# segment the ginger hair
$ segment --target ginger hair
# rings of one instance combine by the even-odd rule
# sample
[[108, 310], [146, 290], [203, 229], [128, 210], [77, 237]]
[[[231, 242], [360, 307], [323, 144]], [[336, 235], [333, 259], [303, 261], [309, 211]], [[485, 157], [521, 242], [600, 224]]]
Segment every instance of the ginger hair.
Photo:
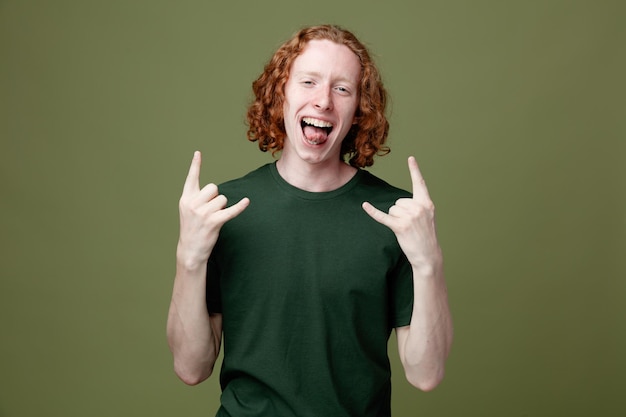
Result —
[[385, 114], [387, 95], [382, 82], [380, 74], [367, 49], [351, 32], [334, 25], [322, 25], [304, 28], [279, 47], [265, 67], [263, 72], [252, 84], [254, 99], [247, 110], [248, 140], [256, 142], [262, 152], [270, 151], [274, 154], [282, 150], [286, 134], [284, 126], [283, 106], [285, 98], [284, 89], [293, 62], [302, 52], [310, 40], [328, 40], [347, 47], [358, 57], [361, 64], [361, 78], [359, 86], [359, 104], [356, 111], [356, 122], [343, 140], [340, 157], [354, 167], [361, 168], [373, 165], [375, 156], [390, 153], [389, 147], [384, 145], [389, 131], [389, 124]]

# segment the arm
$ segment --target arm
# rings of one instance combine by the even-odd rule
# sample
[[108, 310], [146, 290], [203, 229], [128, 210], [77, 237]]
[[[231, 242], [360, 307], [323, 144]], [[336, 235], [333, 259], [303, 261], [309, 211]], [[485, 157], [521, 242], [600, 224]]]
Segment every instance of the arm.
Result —
[[399, 353], [407, 378], [411, 384], [424, 391], [429, 391], [435, 388], [443, 379], [445, 370], [445, 362], [450, 351], [453, 334], [452, 321], [448, 305], [446, 284], [440, 267], [428, 272], [422, 273], [413, 268], [414, 286], [414, 304], [410, 325], [396, 329]]
[[441, 250], [438, 243], [435, 229], [434, 206], [430, 198], [416, 161], [411, 156], [409, 164], [413, 187], [413, 197], [399, 200], [390, 209], [388, 214], [377, 209], [368, 203], [363, 203], [363, 208], [373, 219], [390, 228], [396, 236], [399, 244], [412, 266], [414, 289], [414, 304], [410, 325], [396, 329], [400, 359], [403, 365], [407, 379], [412, 385], [425, 391], [433, 390], [443, 379], [446, 360], [450, 351], [453, 335], [452, 321], [448, 303]]
[[198, 384], [210, 376], [219, 352], [222, 330], [222, 315], [209, 315], [206, 305], [206, 276], [208, 259], [218, 238], [219, 232], [224, 223], [240, 214], [250, 204], [247, 198], [226, 209], [226, 198], [218, 193], [217, 187], [211, 184], [199, 189], [199, 175], [202, 155], [198, 152], [194, 155], [179, 204], [180, 218], [180, 233], [176, 255], [176, 273], [167, 323], [167, 333], [168, 343], [174, 359], [174, 369], [179, 378], [189, 385]]
[[197, 384], [208, 378], [211, 374], [220, 349], [222, 326], [222, 315], [209, 315], [207, 310], [205, 294], [206, 280], [205, 276], [206, 266], [193, 269], [185, 267], [183, 262], [178, 259], [175, 281], [169, 311], [167, 325], [167, 334], [169, 346], [174, 358], [174, 371], [184, 383], [191, 385]]

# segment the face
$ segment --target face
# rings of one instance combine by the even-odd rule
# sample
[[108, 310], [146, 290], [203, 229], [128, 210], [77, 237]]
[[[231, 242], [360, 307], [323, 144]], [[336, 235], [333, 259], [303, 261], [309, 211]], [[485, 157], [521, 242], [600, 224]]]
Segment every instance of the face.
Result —
[[358, 57], [346, 46], [337, 44], [328, 40], [313, 40], [308, 42], [302, 53], [295, 59], [289, 73], [289, 78], [285, 86], [285, 99], [283, 112], [287, 137], [285, 140], [281, 157], [290, 163], [321, 164], [340, 164], [341, 143], [355, 121], [355, 114], [359, 99], [359, 87], [361, 68]]

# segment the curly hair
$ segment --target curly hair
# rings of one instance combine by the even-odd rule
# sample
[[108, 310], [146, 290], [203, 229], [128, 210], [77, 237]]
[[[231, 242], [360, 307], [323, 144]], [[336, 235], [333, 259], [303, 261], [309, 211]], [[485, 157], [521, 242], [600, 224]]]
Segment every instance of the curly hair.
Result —
[[361, 78], [359, 88], [359, 104], [355, 114], [357, 122], [350, 130], [342, 142], [340, 158], [348, 161], [351, 166], [359, 168], [373, 165], [375, 156], [390, 153], [389, 147], [384, 145], [389, 131], [389, 124], [385, 114], [387, 95], [378, 70], [370, 56], [368, 50], [351, 32], [334, 25], [320, 25], [302, 29], [280, 47], [266, 65], [263, 72], [252, 84], [254, 99], [247, 110], [248, 140], [257, 141], [261, 152], [271, 151], [273, 155], [282, 149], [286, 135], [283, 116], [284, 88], [289, 76], [289, 71], [294, 61], [302, 52], [310, 40], [329, 40], [338, 44], [347, 46], [359, 59], [361, 66]]

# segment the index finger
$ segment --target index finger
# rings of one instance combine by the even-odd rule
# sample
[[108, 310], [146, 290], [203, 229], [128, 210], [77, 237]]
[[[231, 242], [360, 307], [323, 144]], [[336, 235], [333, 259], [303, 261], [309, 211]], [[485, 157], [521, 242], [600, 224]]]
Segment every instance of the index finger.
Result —
[[411, 155], [408, 160], [408, 164], [411, 177], [413, 194], [414, 199], [420, 196], [424, 196], [430, 198], [426, 185], [425, 181], [418, 166], [416, 159]]
[[199, 190], [199, 177], [201, 162], [201, 155], [200, 151], [195, 151], [189, 170], [188, 174], [185, 181], [183, 189], [183, 193]]

